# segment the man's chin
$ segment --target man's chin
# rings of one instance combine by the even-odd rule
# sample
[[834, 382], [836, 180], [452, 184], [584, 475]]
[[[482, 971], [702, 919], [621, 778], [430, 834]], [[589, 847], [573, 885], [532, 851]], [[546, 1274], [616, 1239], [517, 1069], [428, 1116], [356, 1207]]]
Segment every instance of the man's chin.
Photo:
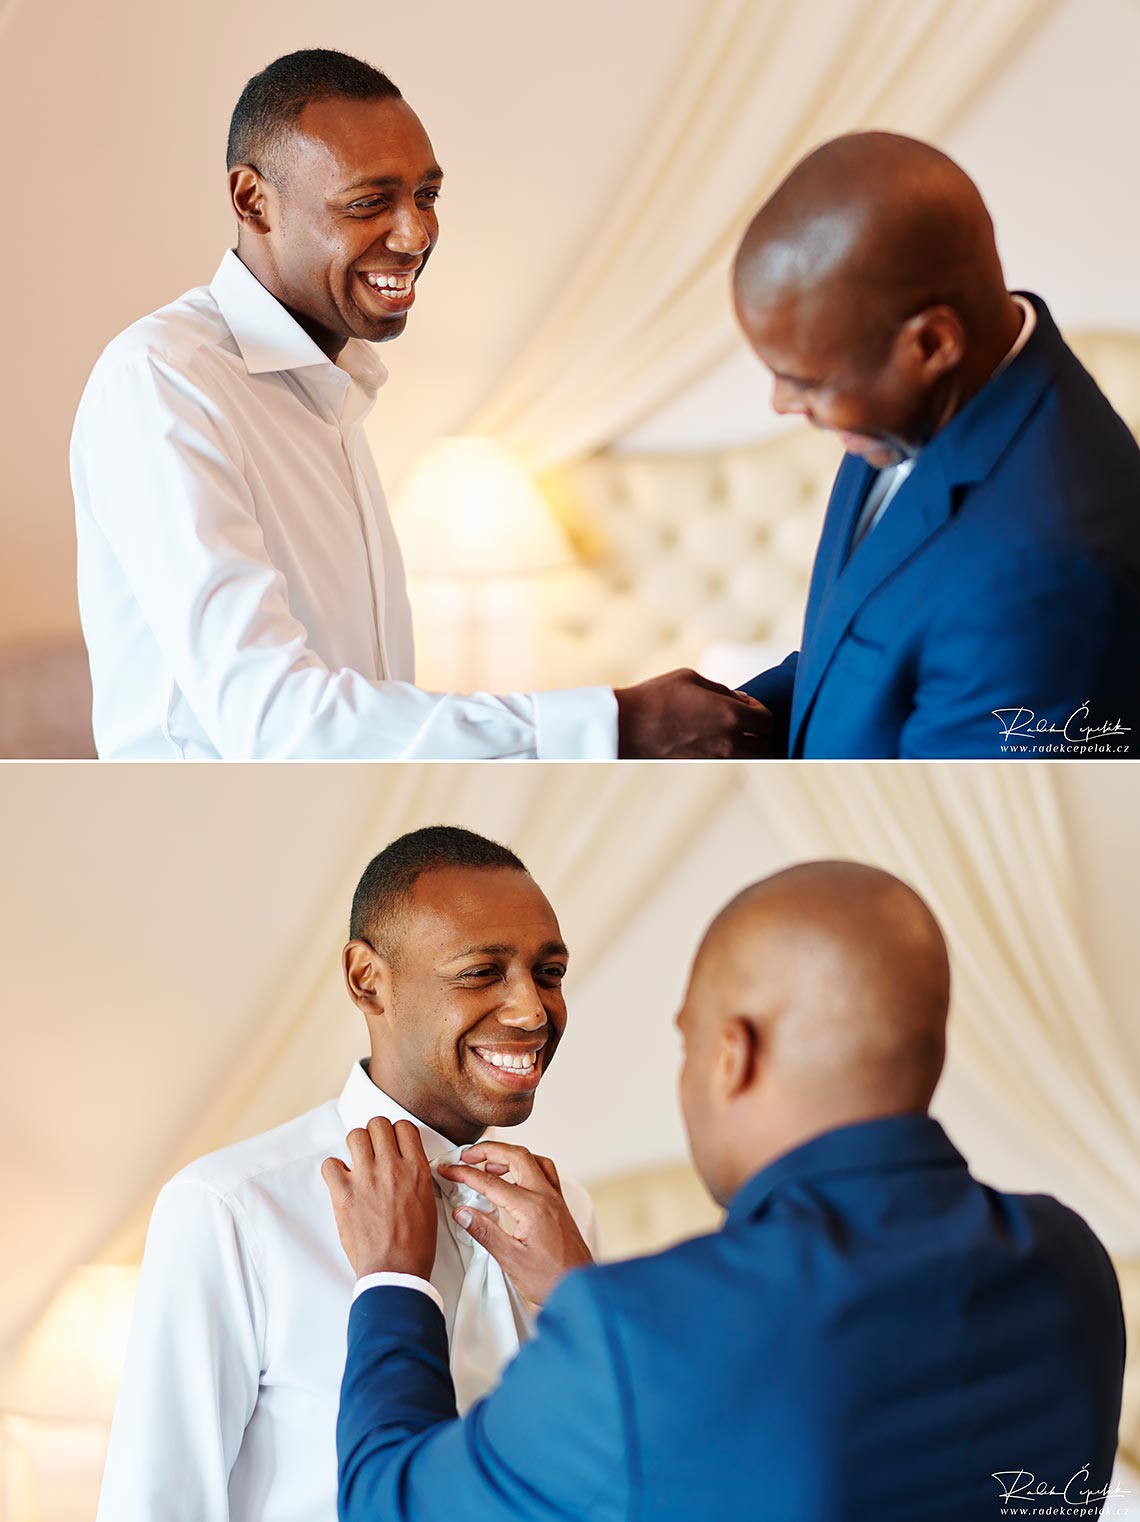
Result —
[[513, 1091], [498, 1087], [492, 1092], [491, 1086], [478, 1080], [478, 1097], [472, 1095], [471, 1111], [477, 1112], [484, 1126], [497, 1126], [518, 1124], [529, 1116], [533, 1108], [537, 1088]]
[[369, 320], [360, 324], [352, 335], [369, 343], [381, 343], [400, 337], [404, 331], [407, 323], [408, 313], [403, 313], [382, 321]]
[[501, 1095], [493, 1098], [481, 1094], [479, 1102], [469, 1104], [469, 1110], [473, 1119], [484, 1128], [507, 1128], [519, 1124], [528, 1119], [533, 1109], [534, 1094]]
[[837, 431], [837, 437], [846, 452], [864, 461], [876, 469], [888, 468], [899, 464], [906, 456], [901, 449], [882, 440], [864, 436]]

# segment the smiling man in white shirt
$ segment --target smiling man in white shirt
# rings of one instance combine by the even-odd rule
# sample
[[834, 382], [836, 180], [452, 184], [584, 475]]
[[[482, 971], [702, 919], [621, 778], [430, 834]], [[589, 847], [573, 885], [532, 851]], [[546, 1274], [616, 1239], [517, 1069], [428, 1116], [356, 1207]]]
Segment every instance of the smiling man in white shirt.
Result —
[[[354, 1275], [342, 1252], [320, 1165], [331, 1152], [347, 1161], [344, 1137], [378, 1116], [415, 1127], [434, 1169], [445, 1169], [490, 1126], [514, 1126], [526, 1118], [566, 1023], [562, 983], [568, 957], [553, 910], [518, 858], [506, 848], [459, 828], [433, 827], [402, 836], [373, 859], [357, 887], [343, 960], [347, 989], [367, 1022], [372, 1057], [355, 1065], [339, 1098], [263, 1135], [224, 1149], [189, 1165], [163, 1188], [152, 1219], [100, 1497], [99, 1522], [336, 1522], [335, 1422]], [[488, 1390], [534, 1325], [534, 1285], [516, 1288], [488, 1252], [451, 1218], [456, 1207], [487, 1208], [474, 1192], [437, 1174], [438, 1239], [431, 1282], [447, 1324], [452, 1374], [463, 1408]], [[591, 1258], [595, 1218], [585, 1191], [569, 1181], [555, 1189], [569, 1208], [549, 1279]]]
[[80, 612], [91, 661], [96, 745], [104, 758], [576, 758], [765, 754], [769, 716], [761, 704], [684, 671], [616, 692], [604, 687], [531, 694], [432, 694], [414, 687], [412, 629], [403, 565], [363, 425], [388, 374], [371, 347], [402, 333], [436, 239], [442, 173], [423, 125], [385, 74], [341, 53], [311, 49], [278, 59], [249, 81], [235, 109], [228, 142], [229, 192], [239, 236], [212, 281], [125, 329], [100, 356], [80, 403], [72, 443]]

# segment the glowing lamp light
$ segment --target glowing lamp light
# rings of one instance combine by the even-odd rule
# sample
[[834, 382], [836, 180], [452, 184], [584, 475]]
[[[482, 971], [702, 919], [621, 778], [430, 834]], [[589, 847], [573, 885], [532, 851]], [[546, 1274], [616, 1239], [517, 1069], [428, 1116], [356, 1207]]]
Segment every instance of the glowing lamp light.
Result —
[[406, 564], [412, 575], [476, 580], [525, 575], [566, 568], [576, 560], [567, 537], [516, 454], [499, 440], [473, 435], [444, 436], [431, 444], [406, 476], [395, 498], [394, 515]]
[[76, 1269], [5, 1368], [0, 1406], [0, 1516], [7, 1522], [87, 1522], [94, 1513], [110, 1422], [122, 1369], [137, 1283], [138, 1268], [100, 1265]]
[[4, 1382], [4, 1408], [27, 1416], [55, 1420], [110, 1421], [124, 1358], [137, 1284], [138, 1268], [91, 1264], [75, 1269], [23, 1344]]

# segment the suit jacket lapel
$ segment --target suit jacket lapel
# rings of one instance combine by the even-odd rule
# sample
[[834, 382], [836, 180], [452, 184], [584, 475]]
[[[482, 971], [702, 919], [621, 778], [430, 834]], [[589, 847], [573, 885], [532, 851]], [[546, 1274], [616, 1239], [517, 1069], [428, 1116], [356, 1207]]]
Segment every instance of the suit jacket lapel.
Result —
[[[880, 521], [849, 563], [845, 562], [858, 513], [874, 472], [865, 466], [861, 481], [853, 470], [849, 476], [851, 496], [844, 499], [841, 525], [838, 499], [848, 461], [839, 471], [813, 574], [802, 648], [797, 667], [790, 724], [789, 755], [796, 755], [811, 704], [834, 653], [862, 603], [949, 520], [960, 492], [986, 477], [1020, 430], [1056, 373], [1058, 354], [1065, 346], [1043, 301], [1030, 296], [1037, 313], [1037, 327], [1017, 360], [981, 390], [921, 454], [915, 468]], [[858, 502], [851, 503], [858, 485]]]
[[805, 614], [804, 633], [801, 648], [806, 650], [812, 639], [821, 604], [845, 564], [858, 516], [876, 474], [873, 468], [855, 456], [845, 455], [834, 483], [814, 564]]
[[924, 453], [878, 524], [846, 564], [842, 564], [821, 597], [809, 643], [807, 639], [798, 665], [791, 718], [790, 753], [794, 754], [812, 700], [836, 650], [862, 603], [948, 520], [954, 499], [937, 455]]

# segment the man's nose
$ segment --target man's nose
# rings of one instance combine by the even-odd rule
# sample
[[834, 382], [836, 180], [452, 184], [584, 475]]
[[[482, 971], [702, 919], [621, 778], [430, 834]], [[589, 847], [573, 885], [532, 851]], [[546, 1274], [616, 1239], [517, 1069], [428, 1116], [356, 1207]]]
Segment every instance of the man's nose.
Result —
[[401, 209], [385, 240], [390, 251], [408, 254], [423, 254], [431, 246], [431, 238], [420, 211], [413, 205]]
[[535, 984], [524, 982], [511, 987], [506, 1000], [499, 1006], [498, 1021], [504, 1025], [525, 1030], [536, 1030], [547, 1022], [547, 1015]]
[[777, 378], [773, 383], [772, 400], [773, 410], [780, 415], [805, 415], [809, 411], [801, 390], [787, 381]]

